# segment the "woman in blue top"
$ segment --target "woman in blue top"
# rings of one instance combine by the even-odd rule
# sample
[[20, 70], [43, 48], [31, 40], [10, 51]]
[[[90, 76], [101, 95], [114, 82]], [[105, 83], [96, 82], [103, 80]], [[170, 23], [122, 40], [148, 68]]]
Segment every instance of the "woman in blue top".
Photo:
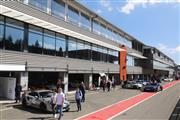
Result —
[[80, 109], [81, 112], [81, 103], [82, 97], [82, 93], [79, 89], [78, 87], [75, 94], [75, 98], [77, 105], [77, 110], [78, 108], [77, 113]]

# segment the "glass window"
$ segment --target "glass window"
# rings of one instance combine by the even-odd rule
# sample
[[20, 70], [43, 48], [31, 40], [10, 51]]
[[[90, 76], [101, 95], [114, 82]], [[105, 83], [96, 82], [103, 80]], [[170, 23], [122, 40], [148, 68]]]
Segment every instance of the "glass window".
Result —
[[28, 4], [32, 5], [46, 12], [47, 12], [48, 0], [28, 0]]
[[65, 36], [64, 35], [56, 34], [56, 56], [64, 56], [65, 58], [66, 47], [66, 43]]
[[79, 12], [70, 6], [68, 6], [68, 20], [73, 23], [78, 24], [79, 22]]
[[69, 37], [68, 46], [68, 57], [71, 58], [76, 58], [76, 49], [77, 51], [76, 39], [74, 38]]
[[30, 26], [29, 29], [29, 35], [28, 39], [29, 37], [28, 42], [28, 51], [33, 53], [37, 53], [41, 54], [42, 52], [42, 42], [43, 38], [42, 29], [32, 26]]
[[108, 53], [109, 55], [108, 61], [109, 60], [108, 62], [116, 64], [120, 63], [119, 62], [118, 63], [119, 59], [118, 55], [119, 57], [119, 53], [120, 52], [116, 51], [109, 49]]
[[0, 17], [0, 49], [4, 48], [3, 47], [3, 43], [4, 31], [4, 19], [1, 15]]
[[21, 51], [22, 49], [22, 42], [24, 38], [24, 28], [22, 27], [23, 25], [23, 23], [12, 19], [7, 18], [6, 21], [7, 25], [6, 23], [6, 29], [5, 27], [6, 32], [4, 33], [6, 33], [5, 38], [5, 49], [12, 50]]
[[83, 28], [89, 29], [90, 27], [90, 20], [88, 16], [82, 13], [81, 14], [81, 24]]
[[98, 22], [94, 20], [93, 21], [93, 32], [99, 34], [100, 32], [100, 26]]
[[82, 59], [84, 59], [84, 52], [85, 46], [83, 41], [77, 41], [77, 58]]
[[56, 0], [52, 0], [51, 11], [53, 16], [54, 15], [59, 17], [63, 17], [64, 19], [65, 15], [65, 3], [61, 2], [63, 1]]
[[45, 30], [44, 33], [44, 40], [43, 49], [43, 53], [49, 55], [55, 55], [55, 34], [56, 33]]
[[86, 42], [85, 42], [84, 55], [84, 59], [89, 60], [91, 59], [91, 44]]
[[93, 44], [92, 47], [92, 60], [95, 61], [100, 61], [100, 55], [98, 46]]
[[105, 37], [106, 37], [106, 27], [105, 26], [101, 24], [100, 27], [100, 34]]

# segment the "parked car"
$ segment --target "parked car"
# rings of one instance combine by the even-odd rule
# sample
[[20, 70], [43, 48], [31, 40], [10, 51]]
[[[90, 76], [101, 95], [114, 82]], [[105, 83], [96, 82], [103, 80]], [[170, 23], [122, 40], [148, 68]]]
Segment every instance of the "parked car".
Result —
[[125, 81], [123, 85], [122, 84], [122, 88], [136, 89], [140, 89], [143, 85], [141, 82], [131, 81]]
[[144, 85], [146, 85], [150, 83], [148, 80], [138, 80], [135, 82], [140, 83]]
[[148, 84], [144, 86], [140, 89], [142, 92], [148, 91], [151, 92], [156, 92], [164, 90], [163, 89], [163, 87], [158, 83], [152, 83]]
[[[53, 94], [53, 92], [49, 90], [38, 90], [28, 93], [22, 97], [22, 105], [25, 106], [29, 106], [40, 109], [43, 112], [52, 112], [51, 105], [51, 97]], [[63, 111], [69, 111], [70, 107], [70, 103], [66, 100], [65, 99], [63, 106]]]
[[164, 82], [169, 82], [173, 81], [173, 78], [166, 78], [165, 77]]

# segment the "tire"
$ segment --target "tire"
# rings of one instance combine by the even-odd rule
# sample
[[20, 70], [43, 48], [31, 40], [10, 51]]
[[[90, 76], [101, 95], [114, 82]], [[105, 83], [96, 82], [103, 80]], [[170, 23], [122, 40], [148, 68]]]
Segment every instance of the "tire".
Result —
[[23, 107], [27, 107], [27, 102], [25, 98], [22, 100], [22, 103]]
[[144, 88], [142, 86], [140, 89], [141, 92], [144, 92]]
[[41, 112], [45, 113], [47, 110], [47, 108], [45, 104], [43, 102], [42, 104], [41, 102], [40, 107]]
[[163, 89], [162, 85], [161, 87], [160, 85], [160, 91], [164, 90]]

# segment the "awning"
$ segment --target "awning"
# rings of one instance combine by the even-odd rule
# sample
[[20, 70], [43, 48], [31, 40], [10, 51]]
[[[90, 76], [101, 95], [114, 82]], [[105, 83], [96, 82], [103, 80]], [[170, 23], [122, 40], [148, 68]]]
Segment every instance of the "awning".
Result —
[[70, 30], [65, 28], [52, 23], [46, 21], [32, 16], [28, 15], [24, 13], [7, 7], [2, 5], [0, 5], [0, 14], [11, 17], [12, 18], [17, 19], [21, 21], [27, 22], [27, 23], [35, 25], [41, 27], [54, 31], [67, 35], [80, 39], [81, 39], [88, 42], [95, 43], [102, 46], [115, 50], [120, 51], [124, 51], [126, 50], [119, 48], [121, 47], [114, 46], [105, 42], [101, 41], [97, 39], [92, 38], [84, 35], [78, 32]]
[[134, 57], [143, 59], [147, 59], [147, 57], [145, 57], [142, 55], [135, 53], [130, 52], [130, 53], [127, 54], [133, 56], [134, 56]]
[[5, 64], [0, 64], [0, 71], [25, 71], [25, 65], [19, 65]]

